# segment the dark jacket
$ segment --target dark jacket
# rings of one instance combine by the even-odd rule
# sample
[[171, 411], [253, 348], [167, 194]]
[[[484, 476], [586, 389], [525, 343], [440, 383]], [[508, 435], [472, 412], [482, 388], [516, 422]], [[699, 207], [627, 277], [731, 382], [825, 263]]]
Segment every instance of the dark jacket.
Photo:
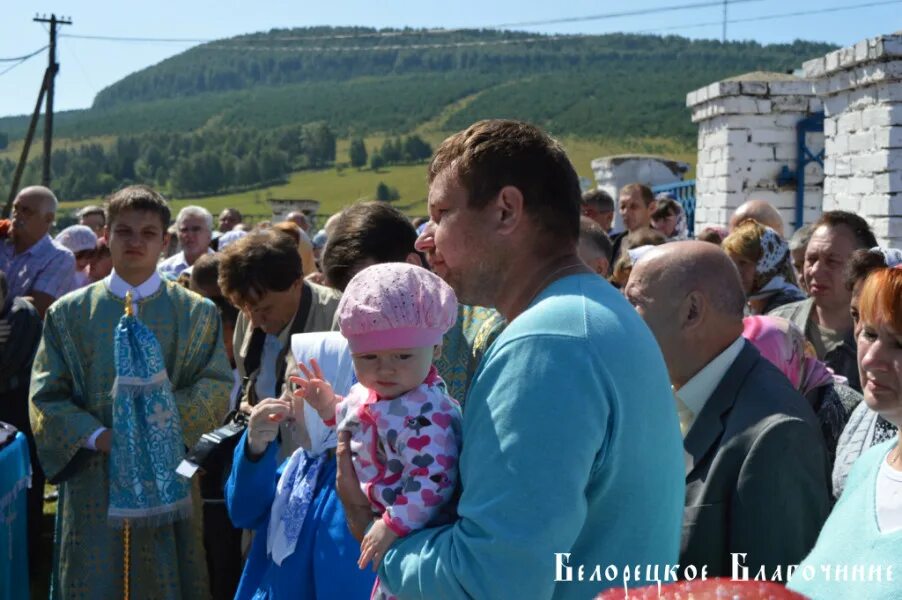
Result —
[[730, 576], [734, 553], [746, 553], [745, 559], [738, 559], [752, 574], [764, 565], [769, 578], [780, 564], [785, 578], [785, 565], [799, 563], [813, 546], [831, 507], [826, 453], [818, 423], [809, 405], [782, 374], [747, 341], [742, 350], [704, 406], [684, 439], [687, 491], [680, 559], [680, 565], [708, 566], [708, 576]]
[[[848, 379], [848, 385], [857, 392], [861, 392], [861, 385], [857, 362], [857, 348], [853, 332], [849, 331], [846, 337], [837, 347], [818, 358], [827, 364], [836, 374], [844, 376]], [[813, 322], [812, 315], [814, 300], [810, 298], [805, 300], [784, 305], [769, 312], [770, 315], [784, 318], [794, 323], [805, 333], [806, 339], [812, 340], [814, 329], [817, 325]]]

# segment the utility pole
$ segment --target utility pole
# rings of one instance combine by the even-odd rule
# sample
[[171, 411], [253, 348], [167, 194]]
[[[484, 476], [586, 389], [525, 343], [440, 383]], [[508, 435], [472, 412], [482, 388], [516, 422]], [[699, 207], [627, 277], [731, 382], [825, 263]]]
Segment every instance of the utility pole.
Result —
[[728, 4], [728, 0], [723, 0], [723, 11], [722, 34], [722, 43], [726, 43], [727, 39], [727, 20]]
[[46, 94], [44, 151], [42, 184], [49, 187], [51, 179], [50, 162], [52, 147], [52, 132], [54, 79], [60, 65], [56, 62], [56, 29], [58, 25], [67, 25], [72, 23], [70, 19], [64, 18], [57, 18], [53, 13], [49, 19], [45, 16], [33, 18], [34, 22], [50, 23], [49, 63], [44, 75], [36, 104], [23, 144], [21, 155], [14, 174], [10, 192], [6, 203], [0, 215], [4, 219], [9, 217], [12, 205], [18, 190], [22, 175], [24, 171], [40, 112], [41, 104]]
[[52, 13], [49, 19], [45, 16], [33, 18], [34, 22], [49, 23], [50, 27], [49, 31], [50, 37], [47, 86], [46, 95], [44, 143], [42, 184], [49, 188], [51, 181], [51, 172], [50, 168], [52, 147], [53, 123], [54, 81], [60, 65], [56, 62], [56, 49], [57, 29], [58, 25], [70, 25], [73, 21], [64, 17], [58, 18]]

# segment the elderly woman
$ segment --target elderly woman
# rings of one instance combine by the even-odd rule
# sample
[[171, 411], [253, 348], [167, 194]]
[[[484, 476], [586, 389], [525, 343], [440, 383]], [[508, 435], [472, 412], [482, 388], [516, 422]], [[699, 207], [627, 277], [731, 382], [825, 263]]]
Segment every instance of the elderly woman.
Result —
[[824, 363], [817, 359], [815, 352], [801, 330], [793, 323], [783, 318], [763, 315], [746, 317], [743, 321], [743, 336], [755, 346], [764, 357], [777, 367], [809, 402], [819, 421], [830, 461], [832, 467], [838, 440], [852, 410], [861, 400], [861, 395], [846, 385], [847, 381], [844, 377], [836, 376]]
[[805, 295], [798, 287], [792, 267], [789, 245], [772, 229], [753, 220], [746, 220], [736, 227], [731, 234], [724, 239], [722, 247], [736, 265], [747, 297], [750, 314], [765, 314], [782, 305], [805, 299]]
[[97, 243], [97, 237], [92, 229], [84, 225], [73, 225], [62, 230], [56, 237], [54, 241], [70, 250], [76, 259], [74, 284], [73, 290], [86, 286], [92, 282], [88, 274], [88, 269], [94, 256]]
[[[832, 477], [834, 496], [838, 498], [842, 492], [847, 478], [853, 464], [864, 451], [895, 436], [897, 432], [896, 427], [873, 410], [865, 403], [860, 403], [852, 413], [837, 445]], [[869, 250], [860, 249], [853, 253], [847, 266], [845, 286], [852, 292], [850, 310], [857, 337], [860, 320], [859, 315], [859, 301], [864, 281], [871, 272], [884, 268], [902, 265], [902, 250], [875, 247]]]
[[[795, 572], [788, 585], [792, 589], [816, 600], [842, 598], [899, 599], [899, 584], [886, 575], [886, 566], [898, 566], [898, 558], [902, 550], [902, 440], [897, 436], [867, 450], [855, 464], [849, 476], [845, 491], [824, 526], [813, 550]], [[859, 370], [866, 404], [897, 427], [902, 423], [902, 268], [882, 268], [870, 274], [864, 284], [860, 296], [861, 323], [857, 337]], [[884, 575], [878, 580], [871, 576], [865, 583], [851, 576], [836, 577], [837, 568], [843, 565], [850, 575], [856, 566], [864, 566], [866, 572], [880, 566]]]

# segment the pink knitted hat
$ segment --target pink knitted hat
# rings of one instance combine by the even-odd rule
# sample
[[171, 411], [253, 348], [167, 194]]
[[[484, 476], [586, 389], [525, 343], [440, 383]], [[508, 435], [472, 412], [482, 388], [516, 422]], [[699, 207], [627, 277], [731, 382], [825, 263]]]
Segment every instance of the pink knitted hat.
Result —
[[352, 353], [370, 352], [390, 349], [427, 347], [441, 343], [443, 335], [453, 326], [457, 317], [457, 301], [453, 290], [439, 277], [424, 268], [405, 263], [383, 263], [368, 267], [355, 275], [346, 288], [337, 309], [341, 333], [347, 338]]

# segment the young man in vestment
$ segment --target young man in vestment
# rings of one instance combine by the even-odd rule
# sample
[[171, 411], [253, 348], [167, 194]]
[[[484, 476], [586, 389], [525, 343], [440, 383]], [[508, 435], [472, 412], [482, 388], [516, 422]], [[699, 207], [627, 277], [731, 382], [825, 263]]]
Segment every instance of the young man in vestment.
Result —
[[[131, 186], [112, 195], [108, 207], [109, 245], [114, 269], [109, 277], [59, 299], [47, 312], [43, 335], [33, 366], [30, 394], [30, 413], [40, 460], [50, 481], [60, 484], [55, 539], [55, 559], [50, 596], [54, 598], [209, 598], [209, 592], [201, 529], [201, 505], [196, 481], [189, 485], [170, 469], [203, 434], [218, 425], [226, 412], [233, 378], [223, 348], [221, 324], [215, 305], [173, 282], [163, 281], [157, 271], [157, 260], [168, 243], [169, 207], [159, 194], [146, 186]], [[157, 370], [154, 378], [123, 377], [134, 359], [124, 353], [123, 333], [128, 328], [143, 334], [131, 347]], [[123, 319], [129, 291], [135, 319]]]

